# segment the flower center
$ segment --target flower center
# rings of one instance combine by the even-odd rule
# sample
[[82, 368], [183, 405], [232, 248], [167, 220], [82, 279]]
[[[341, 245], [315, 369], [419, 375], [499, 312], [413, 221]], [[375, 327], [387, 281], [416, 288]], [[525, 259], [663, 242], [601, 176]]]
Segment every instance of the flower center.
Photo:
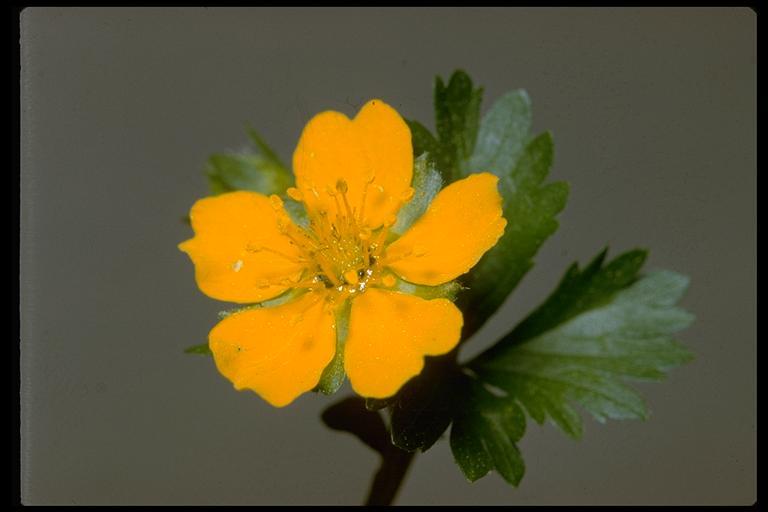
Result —
[[[326, 290], [346, 296], [362, 293], [374, 282], [383, 279], [385, 284], [392, 281], [377, 264], [381, 257], [389, 230], [396, 220], [394, 215], [386, 221], [382, 227], [374, 232], [363, 223], [363, 205], [358, 208], [350, 207], [347, 182], [339, 178], [334, 189], [327, 188], [324, 192], [330, 196], [336, 206], [335, 212], [306, 208], [310, 224], [305, 228], [297, 227], [284, 212], [282, 200], [274, 194], [271, 199], [276, 210], [283, 212], [279, 219], [280, 228], [300, 250], [308, 269], [301, 281], [291, 286]], [[302, 201], [302, 192], [295, 188], [289, 188], [286, 194], [294, 200]]]

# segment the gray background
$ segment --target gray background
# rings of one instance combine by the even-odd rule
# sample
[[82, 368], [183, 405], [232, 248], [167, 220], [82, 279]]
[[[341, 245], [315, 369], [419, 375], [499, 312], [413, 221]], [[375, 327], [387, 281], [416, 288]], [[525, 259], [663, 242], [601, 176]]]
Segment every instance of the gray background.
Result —
[[520, 489], [512, 489], [495, 473], [470, 486], [455, 467], [445, 440], [417, 459], [398, 501], [403, 504], [749, 504], [756, 494], [756, 14], [747, 9], [87, 9], [30, 8], [22, 12], [22, 207], [21, 250], [23, 501], [28, 504], [162, 503], [355, 504], [363, 500], [377, 457], [351, 437], [325, 429], [317, 415], [335, 399], [306, 394], [291, 406], [276, 411], [251, 393], [236, 393], [206, 357], [183, 355], [182, 348], [204, 341], [222, 305], [196, 289], [192, 265], [175, 245], [191, 235], [180, 219], [207, 188], [201, 170], [209, 153], [245, 146], [244, 122], [251, 121], [288, 161], [304, 122], [320, 110], [335, 109], [351, 115], [369, 98], [380, 97], [408, 116], [431, 124], [432, 77], [462, 66], [485, 88], [485, 106], [509, 88], [527, 88], [534, 103], [535, 131], [552, 130], [556, 143], [556, 162], [550, 177], [571, 182], [572, 192], [559, 229], [539, 253], [536, 266], [466, 352], [475, 353], [505, 331], [547, 295], [572, 260], [586, 261], [608, 243], [614, 254], [638, 246], [651, 248], [649, 268], [667, 268], [691, 275], [692, 285], [682, 304], [699, 318], [680, 338], [697, 353], [697, 361], [673, 372], [666, 383], [641, 385], [653, 414], [647, 422], [586, 423], [585, 439], [574, 443], [550, 426], [531, 425], [521, 445], [528, 469]]

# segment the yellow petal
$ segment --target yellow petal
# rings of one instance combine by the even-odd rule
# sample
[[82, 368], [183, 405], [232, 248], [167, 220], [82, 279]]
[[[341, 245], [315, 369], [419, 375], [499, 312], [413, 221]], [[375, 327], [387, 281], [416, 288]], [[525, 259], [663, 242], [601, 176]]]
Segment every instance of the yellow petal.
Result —
[[467, 272], [477, 263], [484, 253], [494, 246], [503, 233], [507, 222], [502, 216], [502, 199], [497, 189], [497, 177], [489, 173], [479, 173], [455, 182], [439, 192], [425, 213], [406, 233], [387, 248], [383, 263], [409, 282], [433, 286], [450, 281]]
[[228, 316], [212, 329], [209, 335], [209, 347], [213, 353], [218, 370], [233, 383], [236, 390], [251, 389], [271, 404], [280, 407], [287, 405], [300, 395], [316, 386], [325, 367], [329, 364], [335, 353], [335, 326], [333, 312], [320, 295], [310, 292], [293, 301], [275, 307], [250, 309]]
[[438, 355], [446, 353], [453, 349], [459, 341], [463, 320], [460, 310], [451, 302], [445, 299], [426, 300], [415, 296], [377, 289], [370, 289], [353, 300], [344, 356], [345, 369], [355, 392], [365, 397], [382, 398], [392, 396], [412, 377], [419, 374], [423, 368], [425, 355]]
[[342, 213], [346, 211], [339, 195], [339, 204], [331, 194], [345, 190], [348, 202], [361, 224], [375, 229], [391, 216], [395, 214], [409, 193], [412, 176], [412, 151], [410, 130], [399, 114], [392, 108], [380, 100], [371, 100], [364, 106], [353, 120], [338, 112], [328, 111], [316, 115], [305, 127], [293, 156], [293, 163], [297, 186], [308, 208], [314, 211], [327, 211], [332, 220], [340, 204]]
[[194, 263], [197, 284], [204, 293], [215, 299], [241, 303], [259, 302], [279, 295], [290, 287], [286, 282], [298, 279], [304, 267], [297, 249], [278, 227], [278, 213], [268, 197], [254, 192], [239, 191], [199, 200], [192, 207], [190, 217], [195, 236], [179, 245], [179, 249], [187, 253]]

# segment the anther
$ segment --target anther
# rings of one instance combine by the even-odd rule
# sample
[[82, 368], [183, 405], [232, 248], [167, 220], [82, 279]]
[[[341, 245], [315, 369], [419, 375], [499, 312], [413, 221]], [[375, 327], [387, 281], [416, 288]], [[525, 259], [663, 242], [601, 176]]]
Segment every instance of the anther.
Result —
[[343, 273], [343, 276], [346, 282], [352, 285], [354, 285], [358, 284], [359, 280], [358, 273], [356, 270], [352, 269]]
[[298, 189], [294, 187], [291, 187], [286, 190], [286, 194], [291, 198], [297, 201], [302, 201], [303, 197], [303, 196], [302, 192]]
[[275, 194], [272, 194], [269, 199], [270, 199], [270, 203], [272, 207], [276, 210], [278, 210], [283, 207], [283, 202], [281, 198]]

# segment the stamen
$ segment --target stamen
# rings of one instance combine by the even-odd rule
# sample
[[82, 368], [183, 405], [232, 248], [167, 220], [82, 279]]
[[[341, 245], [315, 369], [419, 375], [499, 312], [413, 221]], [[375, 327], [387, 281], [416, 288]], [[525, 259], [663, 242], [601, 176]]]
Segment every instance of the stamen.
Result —
[[325, 257], [324, 257], [319, 253], [317, 253], [315, 259], [319, 265], [325, 276], [331, 281], [334, 286], [340, 286], [341, 282], [337, 278], [335, 274], [334, 270]]
[[312, 289], [325, 288], [326, 285], [323, 279], [317, 275], [312, 276], [314, 277], [304, 279], [299, 281], [292, 285], [293, 288]]
[[298, 189], [294, 187], [291, 187], [286, 190], [286, 194], [291, 198], [295, 200], [300, 202], [303, 200], [303, 196], [302, 192]]
[[348, 186], [346, 181], [342, 179], [339, 179], [336, 184], [336, 189], [341, 195], [344, 205], [347, 216], [347, 220], [351, 225], [355, 220], [354, 215], [350, 207], [346, 194], [348, 190]]
[[353, 270], [349, 270], [345, 272], [344, 272], [343, 276], [346, 282], [352, 285], [356, 285], [359, 283], [358, 272], [359, 271]]
[[363, 189], [362, 197], [361, 206], [358, 213], [359, 216], [357, 220], [360, 224], [364, 224], [364, 216], [367, 197], [368, 189], [375, 179], [375, 173], [372, 173], [371, 175], [365, 183]]
[[307, 261], [305, 258], [288, 255], [282, 252], [277, 250], [270, 247], [260, 246], [253, 244], [246, 244], [246, 251], [254, 253], [259, 252], [269, 252], [277, 255], [287, 260], [298, 263], [303, 263]]
[[281, 198], [275, 194], [271, 194], [269, 198], [272, 207], [276, 210], [278, 210], [282, 208], [284, 204]]
[[[248, 250], [255, 251], [266, 250], [301, 263], [307, 271], [301, 278], [289, 284], [293, 288], [325, 290], [330, 293], [329, 300], [335, 300], [341, 296], [362, 293], [374, 282], [382, 282], [384, 286], [391, 287], [395, 282], [395, 277], [389, 274], [380, 278], [378, 264], [391, 227], [397, 222], [396, 215], [389, 215], [381, 227], [374, 232], [365, 222], [366, 204], [371, 186], [375, 186], [378, 192], [384, 194], [384, 187], [375, 183], [375, 175], [371, 174], [363, 186], [359, 207], [352, 207], [348, 196], [350, 188], [346, 180], [338, 179], [334, 185], [319, 189], [311, 183], [301, 188], [291, 187], [286, 190], [286, 195], [296, 201], [305, 202], [309, 195], [321, 200], [321, 194], [327, 194], [326, 199], [322, 204], [335, 204], [335, 211], [321, 209], [317, 203], [306, 209], [310, 225], [305, 228], [295, 225], [289, 217], [279, 196], [270, 196], [271, 205], [278, 214], [278, 226], [300, 252], [298, 259], [273, 249], [252, 245]], [[401, 204], [410, 200], [415, 193], [410, 186], [400, 197], [390, 198]], [[261, 287], [279, 283], [273, 280], [260, 282]]]

